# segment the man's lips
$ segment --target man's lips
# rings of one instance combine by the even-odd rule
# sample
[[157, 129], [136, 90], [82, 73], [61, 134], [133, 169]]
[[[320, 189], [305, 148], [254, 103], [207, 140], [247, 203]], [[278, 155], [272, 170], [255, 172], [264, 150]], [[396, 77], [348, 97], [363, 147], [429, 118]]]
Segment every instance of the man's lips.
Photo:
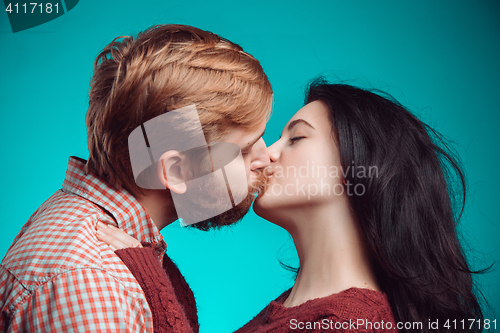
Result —
[[271, 177], [274, 173], [274, 171], [273, 167], [269, 166], [267, 167], [262, 171], [269, 177]]

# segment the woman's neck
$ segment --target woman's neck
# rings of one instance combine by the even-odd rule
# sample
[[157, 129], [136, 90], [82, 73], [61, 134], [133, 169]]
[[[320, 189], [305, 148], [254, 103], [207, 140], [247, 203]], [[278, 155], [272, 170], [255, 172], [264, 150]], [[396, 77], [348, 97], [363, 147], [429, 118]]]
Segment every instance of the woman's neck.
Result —
[[315, 207], [313, 211], [305, 212], [288, 221], [285, 227], [293, 237], [300, 263], [300, 270], [290, 294], [284, 303], [285, 308], [299, 305], [311, 299], [325, 297], [352, 287], [380, 290], [375, 277], [364, 237], [354, 213], [346, 201], [325, 207]]

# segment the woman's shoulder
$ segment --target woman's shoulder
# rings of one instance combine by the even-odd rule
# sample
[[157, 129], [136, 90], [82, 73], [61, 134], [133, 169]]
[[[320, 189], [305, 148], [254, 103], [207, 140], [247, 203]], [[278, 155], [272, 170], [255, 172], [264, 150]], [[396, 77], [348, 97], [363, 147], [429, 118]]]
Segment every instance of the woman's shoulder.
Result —
[[[334, 314], [363, 311], [363, 313], [372, 312], [377, 312], [385, 310], [390, 310], [390, 305], [387, 297], [384, 292], [361, 288], [352, 287], [331, 295], [319, 298], [311, 299], [297, 306], [287, 308], [283, 304], [291, 292], [291, 289], [285, 291], [267, 306], [272, 307], [280, 308], [285, 311], [293, 312], [297, 310], [304, 313], [304, 309], [314, 310], [318, 313], [330, 313]], [[317, 311], [321, 309], [327, 311]]]
[[356, 332], [360, 330], [368, 332], [395, 332], [396, 325], [392, 311], [387, 296], [384, 292], [361, 288], [353, 287], [325, 297], [310, 300], [296, 307], [293, 315], [305, 314], [300, 321], [305, 322], [320, 323], [323, 329], [343, 330], [347, 332]]
[[357, 307], [376, 307], [383, 306], [381, 307], [389, 306], [389, 302], [387, 296], [384, 292], [375, 290], [362, 288], [352, 287], [353, 288], [346, 289], [338, 293], [329, 296], [324, 299], [334, 302], [342, 304], [347, 303], [351, 304]]
[[389, 327], [388, 331], [395, 332], [392, 328], [396, 327], [390, 306], [387, 297], [383, 292], [359, 288], [350, 288], [325, 297], [312, 299], [293, 307], [284, 307], [283, 303], [289, 295], [290, 289], [284, 292], [266, 307], [251, 321], [237, 333], [252, 332], [258, 327], [257, 331], [269, 331], [276, 330], [280, 332], [285, 328], [309, 329], [313, 332], [331, 329], [349, 332], [363, 329], [368, 332], [372, 331], [383, 332]]
[[353, 287], [323, 298], [312, 300], [311, 301], [316, 302], [316, 306], [308, 305], [315, 308], [315, 321], [326, 322], [325, 318], [333, 328], [352, 329], [355, 331], [360, 330], [382, 332], [387, 331], [393, 331], [396, 325], [392, 311], [387, 296], [384, 292], [361, 288]]
[[[355, 308], [369, 308], [390, 307], [389, 302], [385, 293], [384, 292], [361, 288], [354, 287], [323, 297], [311, 299], [301, 304], [287, 309], [291, 309], [297, 308], [308, 307], [325, 306], [336, 310], [338, 306], [351, 306]], [[286, 309], [283, 304], [292, 290], [290, 289], [284, 292], [269, 304], [281, 305]]]
[[341, 314], [343, 313], [356, 315], [358, 314], [362, 314], [366, 315], [372, 313], [372, 314], [390, 312], [390, 305], [387, 296], [384, 292], [361, 288], [353, 287], [324, 298], [324, 304], [331, 309], [337, 314]]

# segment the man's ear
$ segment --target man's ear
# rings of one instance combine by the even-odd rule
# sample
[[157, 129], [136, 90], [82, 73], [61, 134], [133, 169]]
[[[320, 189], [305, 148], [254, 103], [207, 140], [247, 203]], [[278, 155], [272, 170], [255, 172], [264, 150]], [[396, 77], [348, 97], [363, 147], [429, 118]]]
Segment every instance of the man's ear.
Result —
[[161, 182], [165, 187], [178, 194], [183, 194], [186, 190], [185, 178], [186, 180], [186, 165], [185, 161], [186, 157], [182, 155], [177, 151], [172, 150], [162, 154], [159, 160], [158, 165], [158, 176]]

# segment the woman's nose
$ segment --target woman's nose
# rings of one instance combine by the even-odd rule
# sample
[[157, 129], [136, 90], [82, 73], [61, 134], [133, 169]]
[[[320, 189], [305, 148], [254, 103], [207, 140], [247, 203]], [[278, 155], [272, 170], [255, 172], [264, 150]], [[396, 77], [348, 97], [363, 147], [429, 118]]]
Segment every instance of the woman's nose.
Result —
[[272, 163], [276, 162], [279, 158], [280, 156], [280, 152], [278, 148], [278, 142], [280, 141], [278, 141], [276, 142], [267, 148], [268, 155], [270, 159], [271, 163]]

